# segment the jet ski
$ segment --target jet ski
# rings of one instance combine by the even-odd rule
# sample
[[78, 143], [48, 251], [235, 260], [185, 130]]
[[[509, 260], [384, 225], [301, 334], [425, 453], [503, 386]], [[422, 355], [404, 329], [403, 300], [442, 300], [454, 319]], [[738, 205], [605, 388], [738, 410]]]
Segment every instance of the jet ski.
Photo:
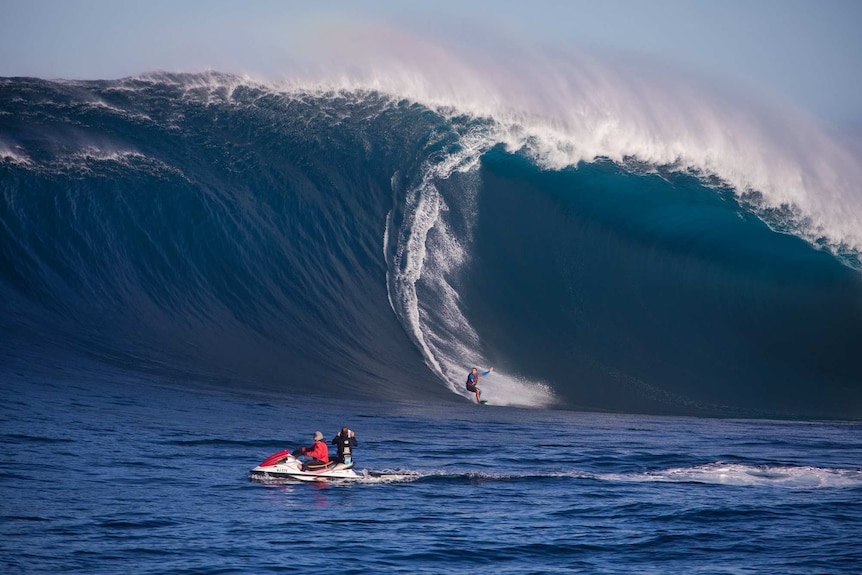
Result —
[[315, 481], [344, 480], [356, 480], [361, 478], [353, 469], [353, 461], [346, 463], [339, 462], [334, 460], [321, 467], [314, 467], [305, 465], [300, 461], [287, 449], [273, 454], [251, 470], [249, 478], [257, 480], [293, 480], [310, 482]]

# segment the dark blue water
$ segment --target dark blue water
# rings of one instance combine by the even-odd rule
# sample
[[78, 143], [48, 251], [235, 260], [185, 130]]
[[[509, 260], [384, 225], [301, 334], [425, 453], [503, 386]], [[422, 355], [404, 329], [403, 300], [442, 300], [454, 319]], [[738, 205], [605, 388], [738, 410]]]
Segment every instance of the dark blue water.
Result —
[[[440, 404], [334, 401], [186, 389], [126, 380], [6, 378], [0, 423], [0, 560], [4, 573], [282, 573], [309, 570], [325, 573], [773, 573], [777, 574], [858, 573], [862, 555], [858, 534], [862, 528], [862, 432], [858, 424], [685, 418], [537, 410], [452, 403]], [[343, 423], [351, 426], [360, 438], [357, 469], [411, 473], [411, 479], [390, 484], [369, 478], [351, 485], [261, 484], [248, 480], [248, 471], [271, 452], [309, 442], [314, 429], [332, 436]]]

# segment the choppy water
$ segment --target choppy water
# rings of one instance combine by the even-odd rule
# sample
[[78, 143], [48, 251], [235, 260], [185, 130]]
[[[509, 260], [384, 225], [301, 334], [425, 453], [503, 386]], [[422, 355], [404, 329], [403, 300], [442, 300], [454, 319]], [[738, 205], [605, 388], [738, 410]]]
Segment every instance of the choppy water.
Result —
[[[778, 574], [859, 573], [862, 562], [862, 430], [858, 424], [712, 419], [533, 410], [473, 405], [327, 401], [103, 381], [71, 377], [11, 377], [4, 380], [0, 424], [0, 562], [3, 573], [281, 573], [311, 571], [322, 573], [773, 573]], [[331, 437], [343, 423], [352, 426], [360, 440], [357, 469], [403, 471], [412, 478], [392, 483], [369, 479], [350, 484], [262, 484], [248, 480], [248, 471], [271, 452], [308, 442], [317, 428]]]

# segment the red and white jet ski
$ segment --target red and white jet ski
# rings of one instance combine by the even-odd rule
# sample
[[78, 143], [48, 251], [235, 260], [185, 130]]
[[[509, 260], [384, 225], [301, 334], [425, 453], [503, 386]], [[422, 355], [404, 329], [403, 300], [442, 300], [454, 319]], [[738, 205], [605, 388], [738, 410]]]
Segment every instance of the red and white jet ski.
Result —
[[263, 480], [283, 479], [303, 481], [354, 480], [361, 478], [353, 471], [354, 462], [344, 463], [331, 461], [324, 467], [314, 468], [303, 464], [288, 450], [283, 450], [270, 456], [250, 471], [250, 479]]

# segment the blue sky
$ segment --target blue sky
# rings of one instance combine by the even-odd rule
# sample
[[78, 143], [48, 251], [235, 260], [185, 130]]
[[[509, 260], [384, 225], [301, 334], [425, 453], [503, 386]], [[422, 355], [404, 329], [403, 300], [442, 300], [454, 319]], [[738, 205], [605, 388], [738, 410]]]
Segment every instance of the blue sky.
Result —
[[323, 37], [339, 29], [384, 26], [442, 36], [453, 33], [465, 38], [495, 37], [497, 41], [560, 46], [652, 60], [675, 68], [757, 89], [798, 107], [829, 123], [859, 125], [862, 119], [862, 2], [851, 0], [722, 0], [635, 0], [577, 1], [440, 0], [428, 3], [388, 1], [323, 2], [271, 0], [248, 2], [221, 0], [150, 0], [144, 3], [113, 0], [0, 0], [0, 76], [95, 79], [124, 77], [155, 70], [195, 72], [207, 69], [258, 74], [277, 79], [288, 74], [295, 64], [313, 56]]

